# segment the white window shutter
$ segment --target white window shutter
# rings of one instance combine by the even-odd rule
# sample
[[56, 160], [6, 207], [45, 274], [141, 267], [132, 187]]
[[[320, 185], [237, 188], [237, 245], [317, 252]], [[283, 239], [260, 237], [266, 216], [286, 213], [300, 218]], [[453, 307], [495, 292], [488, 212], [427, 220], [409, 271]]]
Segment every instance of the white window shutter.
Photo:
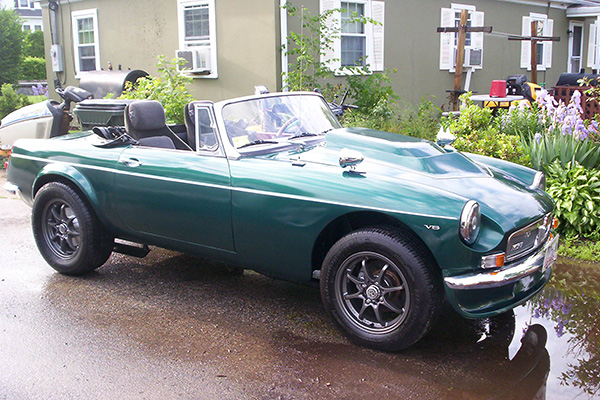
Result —
[[596, 44], [597, 34], [597, 24], [595, 23], [590, 25], [589, 34], [588, 44], [587, 65], [588, 68], [595, 68], [595, 58], [597, 43]]
[[[454, 33], [440, 33], [440, 70], [449, 70], [453, 68], [454, 60]], [[441, 27], [454, 27], [454, 10], [447, 8], [441, 8]]]
[[[336, 27], [338, 37], [331, 42], [331, 48], [324, 49], [321, 55], [321, 62], [325, 64], [330, 70], [335, 71], [341, 69], [341, 41], [339, 37], [339, 33], [341, 16], [339, 12], [333, 12], [326, 22], [327, 26], [331, 28]], [[337, 9], [339, 10], [341, 6], [341, 0], [320, 0], [320, 12], [322, 13], [328, 10]]]
[[[547, 68], [551, 68], [552, 64], [552, 57], [553, 41], [548, 41], [544, 43], [544, 66]], [[544, 36], [553, 36], [553, 19], [548, 19], [544, 26]]]
[[[478, 68], [482, 68], [483, 64], [483, 52], [484, 32], [478, 33], [471, 33], [471, 48], [476, 49], [482, 49], [482, 60], [481, 64]], [[484, 27], [484, 12], [477, 11], [473, 13], [473, 27]]]
[[[528, 40], [522, 40], [521, 43], [521, 49], [520, 66], [521, 68], [530, 69], [531, 63], [531, 42]], [[522, 36], [530, 36], [531, 32], [531, 18], [525, 15], [522, 20], [522, 33], [521, 31]]]
[[[483, 49], [484, 32], [475, 32], [471, 34], [471, 47]], [[473, 27], [484, 27], [484, 12], [477, 11], [473, 13]]]
[[380, 24], [374, 24], [372, 29], [373, 51], [372, 58], [366, 61], [370, 63], [371, 71], [384, 71], [384, 30], [385, 8], [385, 3], [382, 1], [372, 1], [372, 11], [371, 15], [372, 19], [378, 22]]

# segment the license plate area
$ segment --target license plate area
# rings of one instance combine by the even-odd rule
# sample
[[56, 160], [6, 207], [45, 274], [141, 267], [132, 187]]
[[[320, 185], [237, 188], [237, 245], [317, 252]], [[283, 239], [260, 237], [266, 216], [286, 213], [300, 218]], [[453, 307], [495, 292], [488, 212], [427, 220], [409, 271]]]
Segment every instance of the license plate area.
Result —
[[548, 244], [546, 248], [542, 270], [545, 271], [553, 265], [557, 259], [559, 235], [555, 235]]

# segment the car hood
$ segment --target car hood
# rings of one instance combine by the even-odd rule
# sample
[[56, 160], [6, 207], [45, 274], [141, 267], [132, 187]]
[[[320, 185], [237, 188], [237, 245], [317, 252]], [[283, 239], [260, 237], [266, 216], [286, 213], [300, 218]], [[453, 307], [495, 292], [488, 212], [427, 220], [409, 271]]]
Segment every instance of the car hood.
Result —
[[357, 175], [371, 181], [373, 185], [389, 185], [390, 180], [399, 180], [416, 185], [425, 185], [462, 198], [466, 201], [471, 199], [479, 202], [485, 215], [498, 223], [506, 229], [516, 226], [521, 226], [534, 219], [549, 212], [553, 207], [551, 198], [541, 190], [529, 188], [527, 184], [504, 172], [473, 161], [459, 152], [447, 152], [434, 143], [421, 139], [390, 133], [361, 128], [350, 128], [331, 131], [326, 135], [326, 141], [313, 147], [308, 147], [301, 152], [276, 156], [288, 158], [291, 162], [316, 163], [345, 172], [338, 163], [342, 149], [358, 150], [364, 157], [364, 161], [356, 166]]

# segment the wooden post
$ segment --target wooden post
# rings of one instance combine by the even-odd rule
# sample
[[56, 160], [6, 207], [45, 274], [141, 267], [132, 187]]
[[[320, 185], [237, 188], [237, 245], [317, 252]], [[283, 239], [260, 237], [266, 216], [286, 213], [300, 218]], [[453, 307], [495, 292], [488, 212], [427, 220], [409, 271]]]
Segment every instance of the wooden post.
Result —
[[533, 21], [532, 19], [531, 24], [531, 44], [530, 42], [531, 48], [531, 82], [538, 84], [537, 83], [537, 48], [538, 40], [536, 40], [537, 36], [538, 36], [537, 32], [538, 28], [538, 21]]
[[461, 15], [458, 36], [457, 51], [455, 71], [453, 94], [453, 110], [458, 111], [458, 99], [462, 84], [462, 78], [465, 50], [466, 37], [468, 20], [468, 10], [465, 9], [461, 10]]

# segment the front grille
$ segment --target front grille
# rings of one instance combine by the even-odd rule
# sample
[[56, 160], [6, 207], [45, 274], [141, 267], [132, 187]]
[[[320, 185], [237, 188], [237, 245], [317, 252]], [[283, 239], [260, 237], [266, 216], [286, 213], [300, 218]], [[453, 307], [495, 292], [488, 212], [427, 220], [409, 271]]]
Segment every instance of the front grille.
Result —
[[531, 224], [515, 232], [509, 237], [506, 252], [506, 260], [507, 262], [526, 255], [534, 251], [542, 245], [550, 232], [552, 220], [552, 216], [548, 214]]

